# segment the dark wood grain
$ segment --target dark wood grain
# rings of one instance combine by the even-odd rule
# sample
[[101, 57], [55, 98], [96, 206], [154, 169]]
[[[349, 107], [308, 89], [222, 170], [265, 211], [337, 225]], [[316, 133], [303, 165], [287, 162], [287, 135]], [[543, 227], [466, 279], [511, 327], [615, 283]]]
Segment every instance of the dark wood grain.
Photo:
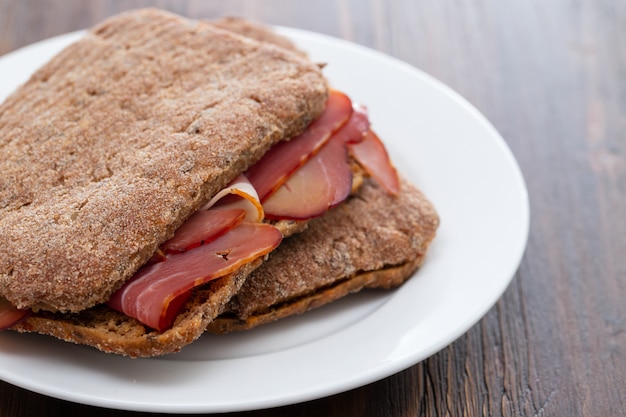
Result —
[[[626, 2], [618, 0], [490, 1], [460, 2], [429, 0], [357, 0], [296, 2], [287, 0], [233, 1], [49, 0], [0, 0], [0, 55], [47, 37], [91, 26], [107, 16], [131, 7], [155, 6], [193, 17], [207, 17], [227, 14], [245, 16], [269, 23], [301, 28], [344, 38], [388, 53], [426, 71], [459, 92], [486, 115], [503, 136], [518, 159], [528, 185], [532, 217], [528, 247], [518, 273], [501, 299], [477, 325], [445, 349], [419, 364], [379, 382], [327, 398], [270, 410], [229, 414], [237, 416], [626, 416], [626, 167]], [[0, 382], [0, 416], [126, 416], [143, 414], [94, 408], [50, 398]]]

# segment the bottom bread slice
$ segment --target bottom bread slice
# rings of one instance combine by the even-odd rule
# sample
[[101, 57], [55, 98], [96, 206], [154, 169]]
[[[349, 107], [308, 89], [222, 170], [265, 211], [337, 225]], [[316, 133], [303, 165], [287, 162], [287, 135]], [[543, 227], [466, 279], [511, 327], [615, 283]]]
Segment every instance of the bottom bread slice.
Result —
[[305, 233], [292, 237], [271, 254], [269, 260], [251, 274], [235, 297], [230, 301], [224, 313], [210, 323], [206, 330], [216, 333], [225, 333], [237, 330], [244, 330], [288, 316], [305, 312], [366, 288], [392, 288], [400, 285], [413, 275], [423, 262], [428, 248], [436, 233], [439, 223], [439, 217], [430, 201], [416, 188], [403, 179], [400, 195], [396, 196], [389, 195], [373, 181], [368, 179], [357, 193], [344, 204], [334, 209], [323, 217], [310, 222]]
[[227, 301], [239, 290], [248, 274], [263, 261], [259, 259], [243, 267], [236, 273], [213, 281], [194, 291], [184, 310], [177, 318], [172, 328], [161, 332], [148, 328], [136, 320], [104, 305], [97, 306], [79, 313], [60, 313], [42, 312], [32, 315], [11, 329], [20, 332], [33, 332], [53, 336], [67, 342], [91, 346], [108, 353], [114, 353], [134, 357], [152, 357], [176, 352], [202, 335], [208, 323], [223, 311]]

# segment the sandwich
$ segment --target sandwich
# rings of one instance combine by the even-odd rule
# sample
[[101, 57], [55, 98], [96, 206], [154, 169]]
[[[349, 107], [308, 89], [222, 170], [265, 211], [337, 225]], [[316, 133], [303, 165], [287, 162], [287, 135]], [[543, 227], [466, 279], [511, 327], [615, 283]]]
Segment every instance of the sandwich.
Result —
[[[320, 68], [284, 39], [245, 21], [228, 19], [215, 22], [193, 21], [158, 10], [148, 9], [123, 13], [101, 23], [46, 64], [0, 106], [0, 147], [5, 158], [0, 165], [0, 327], [22, 332], [36, 332], [130, 357], [153, 356], [176, 352], [196, 339], [221, 315], [228, 321], [246, 297], [234, 299], [252, 272], [273, 259], [275, 251], [295, 238], [290, 235], [313, 236], [311, 225], [359, 200], [359, 194], [373, 188], [390, 197], [406, 195], [411, 186], [399, 180], [381, 142], [369, 126], [366, 110], [354, 105], [346, 95], [329, 87]], [[434, 229], [425, 235], [422, 253], [434, 235]], [[385, 269], [389, 263], [374, 263], [372, 271]]]

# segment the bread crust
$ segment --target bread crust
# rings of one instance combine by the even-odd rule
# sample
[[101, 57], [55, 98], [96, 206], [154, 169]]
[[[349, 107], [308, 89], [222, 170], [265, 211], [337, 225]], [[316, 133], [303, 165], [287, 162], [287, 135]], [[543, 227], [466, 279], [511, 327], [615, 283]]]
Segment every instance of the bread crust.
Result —
[[124, 13], [101, 23], [39, 70], [0, 106], [0, 237], [0, 293], [18, 307], [41, 310], [78, 312], [104, 301], [132, 275], [190, 214], [244, 169], [254, 163], [275, 142], [298, 133], [322, 111], [327, 95], [327, 83], [316, 65], [281, 48], [245, 38], [203, 22], [192, 21], [159, 10], [149, 9]]

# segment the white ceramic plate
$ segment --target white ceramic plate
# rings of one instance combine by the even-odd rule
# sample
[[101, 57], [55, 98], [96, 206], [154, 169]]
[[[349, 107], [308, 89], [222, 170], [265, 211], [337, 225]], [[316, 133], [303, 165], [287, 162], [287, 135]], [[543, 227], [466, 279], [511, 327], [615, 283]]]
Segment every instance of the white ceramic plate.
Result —
[[[246, 332], [224, 336], [206, 335], [176, 355], [154, 359], [132, 359], [100, 353], [94, 349], [67, 344], [44, 336], [0, 332], [0, 379], [38, 393], [85, 404], [126, 410], [182, 413], [235, 411], [273, 407], [323, 397], [370, 383], [405, 369], [437, 352], [468, 330], [494, 305], [512, 279], [521, 259], [527, 240], [529, 213], [527, 191], [517, 163], [502, 138], [477, 110], [440, 82], [400, 61], [348, 42], [299, 30], [279, 28], [280, 32], [292, 38], [316, 60], [328, 63], [325, 71], [333, 85], [369, 107], [374, 128], [384, 140], [397, 167], [432, 199], [441, 216], [441, 226], [424, 266], [401, 288], [390, 292], [361, 293], [312, 312]], [[4, 97], [52, 55], [81, 34], [75, 33], [40, 42], [0, 58], [0, 99]]]

